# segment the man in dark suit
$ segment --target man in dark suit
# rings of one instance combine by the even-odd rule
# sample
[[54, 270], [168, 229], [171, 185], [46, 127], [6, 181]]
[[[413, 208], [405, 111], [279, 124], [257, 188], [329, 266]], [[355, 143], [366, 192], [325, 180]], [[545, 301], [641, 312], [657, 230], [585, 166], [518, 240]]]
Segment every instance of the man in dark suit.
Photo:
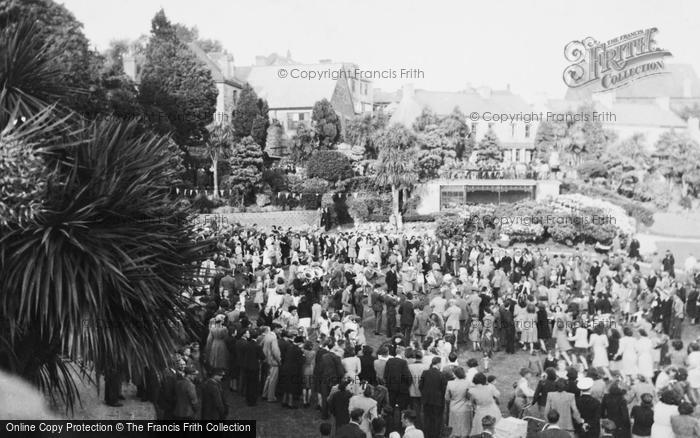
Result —
[[[322, 401], [322, 417], [324, 420], [329, 418], [327, 399], [333, 386], [339, 383], [345, 373], [340, 356], [333, 351], [330, 351], [323, 355], [320, 364], [321, 369], [319, 374], [320, 378], [320, 390]], [[326, 346], [327, 350], [332, 350], [334, 345], [333, 340], [328, 340]]]
[[433, 357], [430, 368], [422, 373], [419, 384], [424, 415], [424, 425], [423, 430], [425, 434], [426, 438], [440, 438], [445, 399], [445, 391], [447, 383], [446, 377], [440, 370], [441, 357]]
[[161, 420], [168, 420], [173, 418], [176, 399], [175, 392], [175, 386], [177, 378], [176, 372], [174, 368], [168, 367], [163, 373], [155, 403], [156, 419]]
[[384, 381], [389, 393], [389, 399], [394, 407], [397, 406], [402, 410], [407, 408], [409, 400], [409, 390], [412, 380], [412, 376], [408, 367], [407, 361], [397, 356], [395, 345], [390, 345], [389, 350], [390, 358], [387, 360], [384, 372]]
[[411, 333], [414, 321], [415, 314], [413, 305], [412, 301], [413, 297], [411, 293], [408, 293], [406, 297], [400, 305], [398, 311], [400, 318], [400, 323], [401, 331], [407, 340], [411, 340]]
[[580, 397], [576, 398], [576, 405], [582, 418], [585, 422], [577, 431], [579, 438], [598, 438], [600, 434], [601, 403], [589, 394], [593, 385], [593, 379], [587, 377], [579, 379], [577, 386], [581, 393]]
[[504, 346], [506, 353], [513, 354], [515, 351], [515, 340], [516, 332], [513, 314], [512, 312], [514, 304], [512, 300], [507, 299], [504, 304], [500, 306], [499, 310], [500, 322]]
[[385, 281], [387, 286], [387, 290], [392, 293], [397, 294], [398, 290], [398, 275], [396, 271], [396, 266], [392, 264], [390, 268], [387, 272], [385, 276]]
[[387, 314], [386, 319], [386, 327], [387, 325], [386, 333], [389, 338], [393, 337], [396, 332], [396, 307], [399, 302], [398, 297], [393, 293], [391, 292], [384, 295], [384, 302], [386, 306], [386, 310]]
[[228, 412], [228, 408], [225, 401], [224, 394], [221, 382], [225, 373], [224, 369], [216, 369], [209, 378], [204, 381], [201, 386], [201, 420], [225, 420]]
[[255, 406], [259, 395], [260, 365], [261, 361], [266, 360], [261, 346], [256, 341], [256, 337], [247, 329], [243, 334], [242, 338], [246, 339], [246, 342], [242, 349], [241, 362], [241, 368], [245, 382], [246, 388], [245, 395], [247, 406]]
[[365, 432], [361, 430], [359, 425], [361, 421], [364, 410], [360, 408], [354, 408], [350, 413], [350, 422], [339, 427], [336, 432], [335, 437], [338, 438], [366, 438]]
[[537, 438], [571, 438], [571, 435], [566, 431], [561, 429], [558, 424], [559, 418], [559, 412], [555, 409], [550, 409], [547, 415], [547, 419], [548, 423], [542, 431], [537, 434]]

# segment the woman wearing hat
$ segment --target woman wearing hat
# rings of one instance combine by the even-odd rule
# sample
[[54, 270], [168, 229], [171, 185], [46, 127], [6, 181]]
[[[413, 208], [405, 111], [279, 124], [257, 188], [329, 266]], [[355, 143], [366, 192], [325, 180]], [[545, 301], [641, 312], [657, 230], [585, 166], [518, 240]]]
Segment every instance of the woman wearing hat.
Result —
[[225, 314], [219, 314], [214, 319], [213, 324], [210, 328], [209, 335], [207, 342], [208, 348], [207, 363], [211, 369], [223, 369], [227, 368], [229, 363], [228, 350], [226, 346], [226, 342], [228, 337], [228, 330], [223, 324], [226, 318]]

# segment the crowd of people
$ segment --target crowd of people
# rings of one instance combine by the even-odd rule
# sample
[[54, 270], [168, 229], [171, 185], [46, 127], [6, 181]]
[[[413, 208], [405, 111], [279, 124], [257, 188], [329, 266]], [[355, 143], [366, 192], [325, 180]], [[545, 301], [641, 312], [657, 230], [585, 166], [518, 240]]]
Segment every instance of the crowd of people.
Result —
[[[173, 358], [152, 397], [159, 418], [223, 419], [230, 415], [226, 392], [234, 391], [251, 407], [263, 401], [288, 409], [318, 409], [322, 420], [321, 433], [341, 437], [454, 437], [493, 436], [505, 417], [539, 419], [545, 430], [542, 436], [615, 437], [700, 437], [700, 424], [692, 413], [700, 395], [700, 342], [683, 342], [682, 330], [698, 318], [697, 262], [690, 256], [677, 276], [674, 257], [668, 252], [659, 263], [642, 261], [634, 244], [625, 252], [604, 255], [575, 250], [561, 255], [540, 247], [506, 248], [492, 247], [478, 238], [448, 241], [429, 236], [380, 233], [270, 230], [213, 223], [201, 229], [201, 237], [218, 239], [218, 257], [201, 265], [202, 289], [191, 293], [204, 326], [200, 338], [188, 340]], [[520, 369], [519, 380], [497, 385], [492, 362], [512, 358], [506, 367]]]

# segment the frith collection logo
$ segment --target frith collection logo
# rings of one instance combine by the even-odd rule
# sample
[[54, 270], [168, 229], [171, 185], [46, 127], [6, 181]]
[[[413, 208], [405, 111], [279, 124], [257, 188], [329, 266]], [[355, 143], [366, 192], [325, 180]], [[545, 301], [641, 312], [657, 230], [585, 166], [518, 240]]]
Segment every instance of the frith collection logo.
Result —
[[565, 48], [565, 57], [571, 64], [564, 71], [563, 78], [566, 85], [572, 88], [591, 86], [603, 91], [610, 90], [626, 85], [635, 80], [657, 74], [665, 73], [664, 58], [672, 54], [668, 51], [658, 47], [655, 38], [658, 28], [650, 28], [623, 35], [605, 42], [599, 42], [591, 37], [570, 42]]

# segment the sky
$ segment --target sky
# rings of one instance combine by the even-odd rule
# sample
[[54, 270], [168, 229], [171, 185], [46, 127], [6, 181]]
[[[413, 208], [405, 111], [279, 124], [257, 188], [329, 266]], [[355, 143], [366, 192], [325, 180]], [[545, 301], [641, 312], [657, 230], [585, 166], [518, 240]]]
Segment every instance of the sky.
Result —
[[571, 41], [591, 37], [601, 41], [650, 27], [658, 27], [657, 44], [674, 55], [667, 62], [692, 64], [700, 74], [700, 24], [700, 0], [589, 0], [585, 2], [518, 0], [481, 1], [437, 0], [121, 0], [63, 0], [63, 4], [84, 24], [85, 34], [96, 48], [103, 50], [114, 39], [134, 39], [149, 32], [151, 18], [162, 7], [171, 21], [197, 27], [202, 38], [218, 39], [234, 57], [236, 65], [254, 65], [256, 55], [286, 54], [288, 50], [296, 61], [312, 64], [322, 59], [356, 63], [363, 70], [397, 71], [397, 77], [402, 69], [419, 69], [422, 73], [412, 78], [374, 79], [374, 87], [389, 91], [397, 89], [406, 83], [412, 83], [415, 88], [439, 91], [459, 91], [470, 85], [512, 90], [530, 99], [542, 92], [553, 98], [563, 97], [566, 90], [561, 74], [568, 64], [564, 56], [564, 46]]

